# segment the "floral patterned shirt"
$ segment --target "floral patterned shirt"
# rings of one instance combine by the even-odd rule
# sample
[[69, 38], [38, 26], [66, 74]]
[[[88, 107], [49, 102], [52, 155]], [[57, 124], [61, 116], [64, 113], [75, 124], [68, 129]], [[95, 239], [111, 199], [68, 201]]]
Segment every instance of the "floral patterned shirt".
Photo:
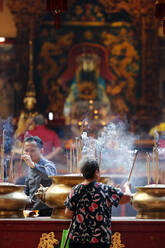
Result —
[[118, 207], [119, 201], [123, 194], [120, 190], [109, 185], [103, 184], [95, 181], [87, 185], [79, 184], [72, 188], [72, 190], [68, 196], [64, 204], [69, 210], [74, 211], [74, 215], [70, 235], [69, 237], [72, 241], [82, 243], [92, 243], [90, 244], [102, 243], [111, 244], [111, 215], [112, 205]]

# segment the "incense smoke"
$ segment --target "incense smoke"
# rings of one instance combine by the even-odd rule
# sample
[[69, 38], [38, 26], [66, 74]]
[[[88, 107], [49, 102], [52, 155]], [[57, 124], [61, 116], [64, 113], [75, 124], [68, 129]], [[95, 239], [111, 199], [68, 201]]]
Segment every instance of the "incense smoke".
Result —
[[131, 167], [134, 155], [133, 147], [134, 147], [135, 136], [127, 132], [126, 125], [122, 122], [116, 123], [112, 123], [112, 122], [106, 126], [100, 136], [96, 139], [92, 137], [88, 137], [86, 132], [83, 132], [81, 138], [82, 136], [82, 156], [92, 156], [99, 160], [100, 158], [101, 165], [101, 169], [109, 172], [120, 173], [128, 173], [128, 172]]

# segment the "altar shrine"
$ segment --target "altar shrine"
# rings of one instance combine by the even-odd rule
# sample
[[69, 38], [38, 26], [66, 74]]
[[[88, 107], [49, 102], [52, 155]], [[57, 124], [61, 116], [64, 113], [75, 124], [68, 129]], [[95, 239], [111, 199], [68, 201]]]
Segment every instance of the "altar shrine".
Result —
[[[43, 234], [47, 241], [52, 231], [56, 240], [61, 241], [62, 233], [63, 229], [68, 229], [71, 220], [60, 220], [43, 217], [35, 217], [37, 218], [17, 219], [0, 219], [0, 248], [33, 248], [46, 247], [44, 246], [39, 246], [41, 238]], [[165, 239], [165, 220], [150, 220], [152, 219], [144, 220], [139, 220], [134, 217], [112, 217], [112, 230], [114, 239], [112, 248], [133, 248], [159, 248], [164, 247]], [[49, 236], [45, 235], [49, 233]]]

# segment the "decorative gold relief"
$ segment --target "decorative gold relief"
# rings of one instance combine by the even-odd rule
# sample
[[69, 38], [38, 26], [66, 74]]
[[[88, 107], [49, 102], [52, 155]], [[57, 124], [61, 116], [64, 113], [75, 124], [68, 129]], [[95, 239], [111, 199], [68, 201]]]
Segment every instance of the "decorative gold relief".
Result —
[[121, 244], [121, 234], [119, 232], [115, 232], [112, 236], [112, 243], [110, 247], [111, 248], [123, 248], [126, 246], [123, 244]]
[[48, 233], [43, 233], [40, 239], [40, 241], [38, 245], [38, 248], [54, 248], [54, 245], [60, 244], [58, 243], [60, 242], [56, 239], [55, 238], [54, 232], [49, 232], [51, 233], [46, 234]]

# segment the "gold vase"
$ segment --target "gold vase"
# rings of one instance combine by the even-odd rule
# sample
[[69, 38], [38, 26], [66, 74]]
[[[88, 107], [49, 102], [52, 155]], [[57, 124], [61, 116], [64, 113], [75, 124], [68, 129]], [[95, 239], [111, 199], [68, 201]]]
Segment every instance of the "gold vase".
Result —
[[141, 187], [137, 187], [137, 192], [134, 194], [132, 204], [137, 211], [138, 212], [136, 216], [137, 219], [165, 219], [165, 185], [161, 185], [157, 184], [158, 185], [148, 185]]
[[28, 201], [28, 199], [24, 192], [24, 186], [17, 185], [6, 183], [0, 183], [0, 218], [24, 218], [23, 211]]
[[[50, 177], [52, 181], [52, 185], [48, 188], [41, 187], [35, 195], [47, 205], [53, 209], [52, 213], [51, 218], [60, 219], [66, 219], [66, 217], [64, 213], [65, 208], [64, 205], [64, 201], [65, 201], [73, 186], [74, 186], [82, 182], [83, 180], [83, 178], [81, 176], [73, 175], [72, 176], [68, 175], [66, 176], [52, 176]], [[106, 184], [109, 178], [105, 177], [100, 177], [100, 181]]]

